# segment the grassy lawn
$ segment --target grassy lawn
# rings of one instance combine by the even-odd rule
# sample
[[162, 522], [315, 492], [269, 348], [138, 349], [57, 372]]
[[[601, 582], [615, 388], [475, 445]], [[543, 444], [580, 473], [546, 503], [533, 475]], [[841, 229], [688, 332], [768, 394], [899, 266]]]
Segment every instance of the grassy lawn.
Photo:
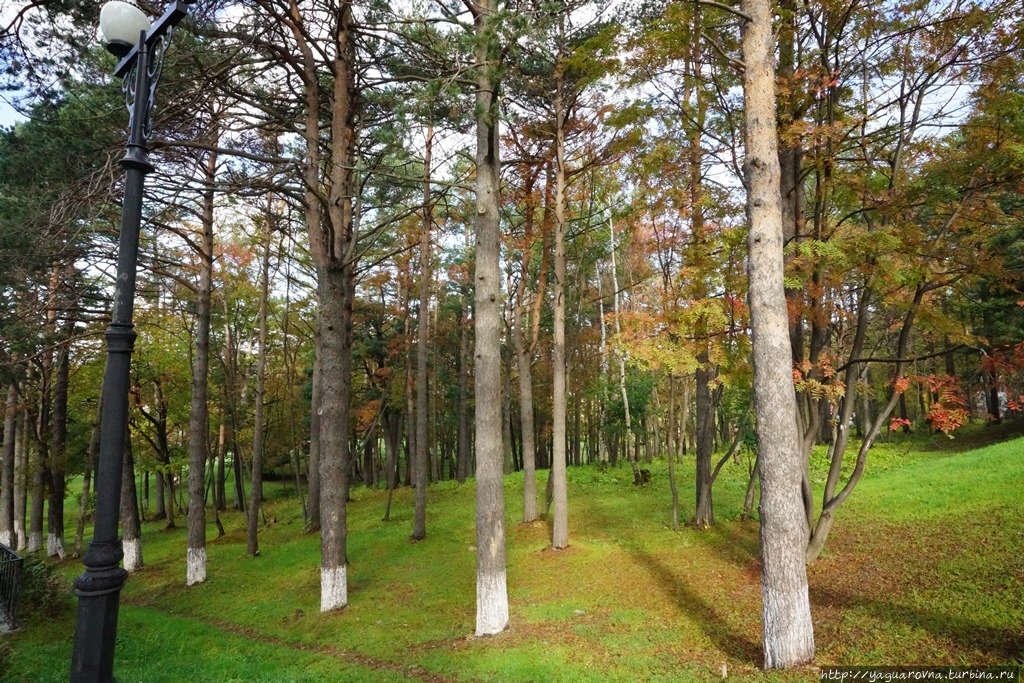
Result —
[[[522, 475], [506, 478], [511, 629], [495, 638], [472, 639], [475, 613], [474, 500], [472, 482], [436, 484], [429, 490], [427, 540], [411, 543], [412, 491], [396, 492], [391, 522], [381, 523], [386, 493], [355, 488], [349, 514], [349, 607], [339, 613], [319, 614], [319, 539], [303, 533], [300, 506], [275, 483], [269, 484], [268, 524], [261, 531], [261, 558], [245, 555], [244, 519], [237, 512], [222, 515], [228, 534], [218, 539], [211, 523], [207, 583], [185, 589], [185, 529], [165, 530], [162, 523], [146, 523], [143, 544], [146, 567], [131, 577], [123, 593], [115, 674], [121, 683], [196, 681], [721, 681], [723, 666], [732, 680], [817, 681], [816, 669], [770, 674], [760, 673], [760, 597], [756, 522], [738, 520], [746, 480], [745, 463], [727, 465], [715, 487], [716, 527], [710, 531], [670, 530], [665, 463], [653, 462], [651, 485], [634, 488], [628, 466], [601, 472], [597, 467], [570, 468], [570, 549], [556, 553], [547, 549], [548, 526], [519, 524]], [[869, 458], [868, 474], [840, 513], [823, 557], [809, 569], [819, 664], [1020, 664], [1024, 655], [1024, 440], [1007, 441], [964, 453], [955, 447], [982, 443], [986, 436], [975, 429], [961, 442], [937, 438], [878, 445]], [[3, 637], [12, 649], [6, 681], [67, 681], [74, 613], [73, 601], [57, 619], [26, 616], [26, 629]], [[692, 511], [693, 460], [688, 457], [680, 473], [684, 516]], [[75, 559], [60, 567], [68, 581], [82, 569]]]

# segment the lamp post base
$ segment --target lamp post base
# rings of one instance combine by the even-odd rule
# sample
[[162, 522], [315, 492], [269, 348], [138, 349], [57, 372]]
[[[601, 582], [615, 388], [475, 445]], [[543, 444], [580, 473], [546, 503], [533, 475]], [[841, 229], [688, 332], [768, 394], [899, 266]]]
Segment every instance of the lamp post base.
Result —
[[84, 559], [86, 571], [75, 579], [74, 584], [78, 604], [70, 681], [74, 683], [114, 683], [113, 670], [120, 592], [129, 574], [119, 565], [123, 555], [120, 539], [111, 542], [91, 543]]

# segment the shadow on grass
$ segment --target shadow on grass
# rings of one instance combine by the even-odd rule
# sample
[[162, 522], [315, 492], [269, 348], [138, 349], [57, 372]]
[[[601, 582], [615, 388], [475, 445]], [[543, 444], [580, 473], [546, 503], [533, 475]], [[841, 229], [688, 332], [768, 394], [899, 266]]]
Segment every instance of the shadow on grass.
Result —
[[744, 570], [759, 570], [760, 545], [758, 522], [748, 521], [720, 522], [713, 527], [693, 532], [692, 538], [724, 561]]
[[1024, 436], [1024, 418], [1020, 417], [1005, 418], [1000, 424], [970, 424], [953, 433], [954, 438], [951, 439], [939, 433], [915, 435], [912, 439], [907, 440], [908, 444], [917, 443], [924, 451], [951, 453], [963, 453], [1019, 437]]
[[665, 596], [673, 601], [681, 613], [695, 620], [701, 629], [717, 648], [731, 658], [757, 667], [761, 666], [762, 658], [759, 644], [736, 630], [718, 610], [685, 579], [679, 576], [659, 558], [637, 547], [630, 547], [629, 551], [631, 556], [655, 578]]
[[985, 652], [1004, 662], [1020, 661], [1024, 656], [1024, 633], [1008, 628], [999, 628], [979, 623], [964, 615], [955, 615], [935, 610], [919, 609], [887, 601], [827, 588], [811, 586], [812, 606], [821, 606], [845, 610], [858, 610], [893, 625], [909, 625], [922, 629], [934, 637], [948, 641], [962, 647]]
[[[758, 667], [762, 664], [762, 656], [759, 642], [751, 639], [735, 628], [721, 611], [715, 608], [711, 602], [713, 581], [709, 576], [708, 585], [710, 590], [703, 592], [678, 571], [656, 555], [644, 548], [637, 539], [629, 536], [615, 539], [638, 565], [644, 568], [656, 582], [664, 596], [674, 604], [681, 614], [692, 619], [717, 648], [732, 659]], [[731, 549], [732, 539], [724, 539], [713, 542], [708, 539], [701, 544], [707, 543], [707, 552], [724, 552], [728, 561], [744, 566], [750, 566], [749, 539], [738, 543], [738, 550]], [[587, 515], [589, 522], [605, 529], [622, 529], [621, 515], [615, 515], [603, 505], [597, 496], [588, 500]], [[687, 530], [682, 532], [693, 534], [693, 538], [700, 540], [701, 532]], [[754, 532], [754, 553], [757, 547], [757, 538]]]

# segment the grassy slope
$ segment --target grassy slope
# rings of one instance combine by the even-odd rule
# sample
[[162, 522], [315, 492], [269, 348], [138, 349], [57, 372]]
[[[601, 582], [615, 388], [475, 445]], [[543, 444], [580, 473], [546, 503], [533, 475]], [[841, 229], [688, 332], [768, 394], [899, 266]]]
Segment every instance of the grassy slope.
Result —
[[[430, 488], [427, 541], [411, 544], [412, 491], [397, 492], [392, 522], [382, 523], [384, 492], [355, 489], [350, 510], [350, 606], [341, 613], [318, 614], [319, 539], [302, 534], [295, 501], [284, 499], [270, 504], [271, 524], [261, 531], [262, 558], [245, 557], [244, 520], [234, 512], [223, 516], [229, 534], [209, 542], [209, 582], [191, 589], [184, 588], [184, 529], [166, 531], [158, 524], [146, 524], [144, 545], [147, 567], [131, 578], [124, 592], [116, 671], [119, 681], [445, 681], [720, 681], [723, 667], [737, 680], [817, 680], [813, 669], [770, 675], [759, 673], [760, 602], [756, 523], [736, 520], [745, 484], [742, 465], [729, 465], [714, 489], [719, 526], [708, 532], [669, 529], [664, 465], [652, 464], [654, 484], [637, 490], [627, 469], [570, 468], [570, 549], [557, 553], [546, 550], [547, 526], [517, 524], [522, 475], [507, 478], [508, 552], [512, 628], [494, 639], [473, 639], [474, 599], [473, 484], [443, 483]], [[909, 446], [880, 444], [872, 454], [868, 475], [840, 513], [824, 557], [810, 569], [820, 664], [981, 664], [1020, 661], [1024, 644], [1024, 506], [1018, 489], [1024, 478], [1024, 441], [1012, 441], [965, 454], [909, 451]], [[13, 681], [67, 681], [73, 608], [59, 619], [38, 621], [11, 637]], [[681, 471], [684, 512], [691, 509], [692, 460]], [[81, 570], [77, 562], [67, 561], [68, 578]]]

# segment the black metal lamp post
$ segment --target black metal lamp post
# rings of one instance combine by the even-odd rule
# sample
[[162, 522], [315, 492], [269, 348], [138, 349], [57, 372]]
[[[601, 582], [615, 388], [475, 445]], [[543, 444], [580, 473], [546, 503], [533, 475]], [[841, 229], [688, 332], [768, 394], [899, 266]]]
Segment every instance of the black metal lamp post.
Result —
[[147, 140], [151, 123], [150, 113], [164, 53], [174, 26], [182, 20], [193, 0], [176, 0], [154, 25], [135, 4], [121, 0], [111, 0], [101, 9], [100, 22], [108, 50], [121, 59], [114, 72], [121, 80], [130, 114], [130, 129], [126, 154], [120, 163], [126, 174], [112, 319], [106, 332], [107, 358], [102, 391], [101, 442], [95, 490], [96, 496], [94, 535], [84, 558], [85, 571], [73, 581], [79, 600], [76, 621], [70, 679], [73, 683], [112, 683], [120, 592], [128, 575], [120, 565], [123, 554], [118, 529], [121, 492], [123, 445], [127, 427], [131, 356], [136, 335], [132, 323], [144, 183], [145, 175], [154, 169], [148, 159]]

